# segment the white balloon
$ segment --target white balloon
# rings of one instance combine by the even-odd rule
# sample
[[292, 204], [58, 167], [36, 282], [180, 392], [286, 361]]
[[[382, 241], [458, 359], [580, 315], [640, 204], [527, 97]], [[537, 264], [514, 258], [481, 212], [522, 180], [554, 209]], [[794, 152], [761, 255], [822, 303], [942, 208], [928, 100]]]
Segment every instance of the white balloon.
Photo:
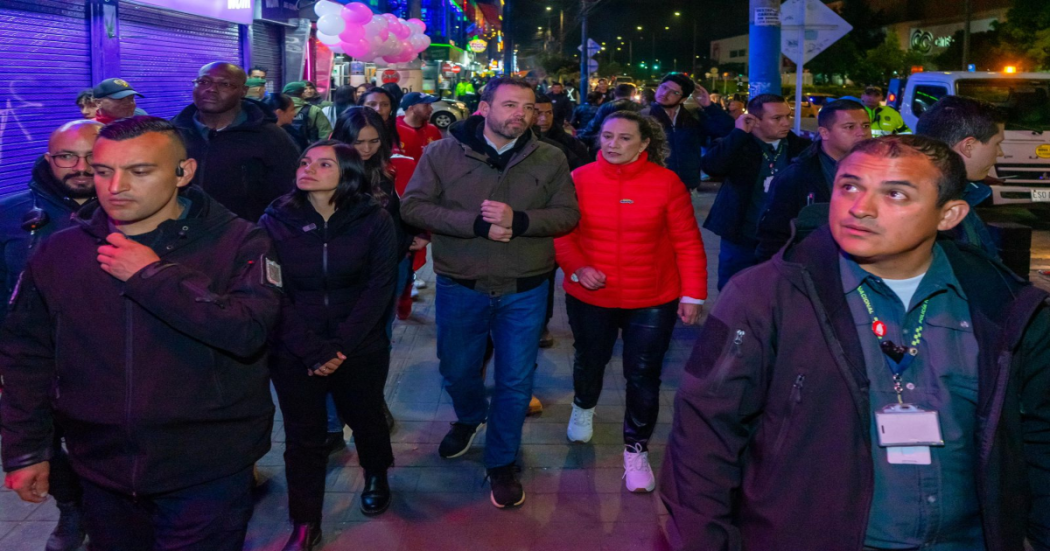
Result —
[[339, 15], [344, 7], [340, 4], [326, 0], [320, 0], [315, 4], [314, 9], [315, 13], [320, 17], [327, 15]]
[[326, 45], [330, 47], [334, 45], [338, 45], [341, 41], [338, 35], [332, 35], [324, 33], [319, 30], [317, 33], [317, 40]]
[[370, 23], [374, 25], [380, 29], [384, 29], [388, 27], [388, 22], [385, 17], [377, 14], [373, 16], [373, 18]]
[[331, 15], [331, 14], [320, 17], [317, 23], [317, 31], [329, 35], [338, 35], [343, 32], [346, 26], [346, 22], [338, 15]]

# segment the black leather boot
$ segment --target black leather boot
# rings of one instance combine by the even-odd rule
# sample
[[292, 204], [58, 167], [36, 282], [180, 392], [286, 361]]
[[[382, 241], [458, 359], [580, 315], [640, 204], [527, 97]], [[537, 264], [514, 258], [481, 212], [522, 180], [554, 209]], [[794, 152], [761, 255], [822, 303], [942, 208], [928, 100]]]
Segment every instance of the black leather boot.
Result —
[[311, 551], [321, 541], [322, 535], [320, 527], [318, 523], [294, 523], [292, 533], [281, 551]]
[[390, 504], [391, 500], [391, 494], [388, 482], [386, 469], [382, 471], [374, 472], [365, 471], [365, 484], [361, 496], [361, 509], [364, 514], [371, 516], [378, 515], [386, 511]]
[[79, 548], [85, 540], [85, 534], [82, 522], [82, 514], [80, 502], [55, 502], [60, 512], [60, 517], [56, 526], [46, 544], [46, 551], [72, 551]]

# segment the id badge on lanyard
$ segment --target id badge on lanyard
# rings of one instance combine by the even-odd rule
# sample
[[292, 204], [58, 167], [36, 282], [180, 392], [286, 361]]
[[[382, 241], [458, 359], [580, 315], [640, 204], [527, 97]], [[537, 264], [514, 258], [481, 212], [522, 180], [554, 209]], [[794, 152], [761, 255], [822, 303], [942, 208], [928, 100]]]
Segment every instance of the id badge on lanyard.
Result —
[[903, 401], [902, 375], [915, 360], [922, 337], [923, 327], [929, 300], [922, 302], [919, 321], [910, 347], [899, 346], [883, 339], [886, 334], [886, 325], [875, 316], [874, 310], [862, 284], [857, 290], [873, 320], [872, 331], [879, 340], [886, 364], [892, 375], [898, 402], [886, 405], [875, 413], [876, 426], [879, 446], [887, 449], [887, 460], [891, 464], [930, 465], [932, 461], [930, 446], [944, 446], [937, 410], [928, 410]]

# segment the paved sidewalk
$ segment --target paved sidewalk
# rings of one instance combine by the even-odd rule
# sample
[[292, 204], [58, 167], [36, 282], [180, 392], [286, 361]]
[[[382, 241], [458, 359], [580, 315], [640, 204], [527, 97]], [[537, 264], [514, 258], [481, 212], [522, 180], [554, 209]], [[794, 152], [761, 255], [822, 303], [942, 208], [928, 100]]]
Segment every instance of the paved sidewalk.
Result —
[[[387, 397], [398, 426], [393, 437], [396, 466], [390, 471], [394, 501], [389, 511], [377, 518], [367, 519], [358, 510], [362, 476], [352, 444], [347, 450], [334, 455], [329, 462], [323, 526], [326, 549], [358, 549], [367, 551], [516, 550], [666, 550], [662, 528], [666, 514], [656, 494], [632, 494], [623, 489], [622, 442], [624, 387], [619, 344], [605, 376], [605, 388], [596, 411], [594, 437], [590, 444], [570, 444], [564, 435], [572, 404], [572, 339], [566, 316], [560, 274], [555, 315], [550, 327], [557, 341], [554, 347], [540, 352], [534, 390], [545, 406], [542, 414], [526, 419], [522, 447], [523, 477], [527, 498], [525, 504], [517, 510], [499, 510], [491, 505], [482, 460], [483, 432], [470, 452], [456, 460], [442, 460], [437, 454], [437, 446], [455, 417], [448, 395], [443, 390], [435, 353], [434, 296], [433, 275], [428, 266], [422, 275], [429, 283], [409, 320], [397, 323]], [[263, 483], [259, 490], [245, 550], [279, 550], [290, 530], [283, 465], [284, 438], [279, 410], [273, 433], [273, 449], [258, 464]], [[58, 515], [52, 501], [39, 505], [23, 503], [9, 490], [0, 490], [0, 549], [41, 551]], [[672, 418], [672, 402], [684, 362], [688, 357], [698, 329], [678, 325], [665, 361], [659, 423], [650, 448], [652, 466], [659, 470]], [[704, 232], [711, 274], [716, 272], [718, 238]], [[694, 199], [700, 221], [713, 199], [713, 191]]]

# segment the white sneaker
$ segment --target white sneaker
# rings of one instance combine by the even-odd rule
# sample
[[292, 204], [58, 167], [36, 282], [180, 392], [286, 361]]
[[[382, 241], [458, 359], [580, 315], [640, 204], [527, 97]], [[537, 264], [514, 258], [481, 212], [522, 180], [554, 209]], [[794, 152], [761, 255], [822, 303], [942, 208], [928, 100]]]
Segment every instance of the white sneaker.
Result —
[[568, 424], [567, 433], [567, 437], [570, 441], [587, 443], [591, 440], [593, 433], [593, 424], [594, 408], [589, 409], [585, 409], [573, 404], [573, 410]]
[[656, 484], [654, 475], [648, 460], [648, 451], [642, 451], [642, 444], [636, 444], [632, 447], [629, 447], [624, 453], [624, 465], [625, 471], [624, 478], [627, 489], [632, 492], [652, 492], [655, 488]]

